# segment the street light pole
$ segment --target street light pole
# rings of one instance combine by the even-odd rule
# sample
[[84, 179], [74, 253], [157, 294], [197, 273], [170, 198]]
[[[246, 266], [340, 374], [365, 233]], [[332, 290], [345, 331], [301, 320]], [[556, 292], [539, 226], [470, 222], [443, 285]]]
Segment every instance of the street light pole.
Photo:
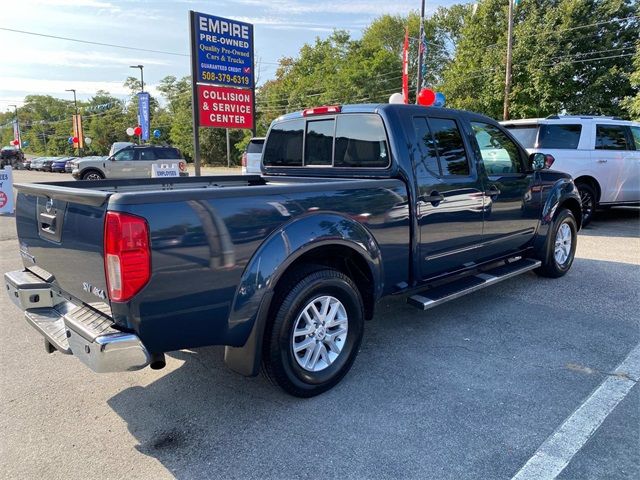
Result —
[[78, 136], [78, 147], [79, 157], [82, 157], [82, 150], [80, 146], [82, 142], [80, 136], [82, 135], [81, 128], [81, 122], [79, 116], [78, 108], [77, 104], [76, 89], [66, 89], [65, 91], [73, 92], [74, 99], [75, 113], [75, 120], [74, 124], [75, 128], [75, 131]]
[[129, 67], [132, 68], [136, 68], [140, 69], [141, 88], [141, 92], [144, 92], [144, 85], [143, 70], [144, 66], [142, 65], [133, 65]]
[[17, 146], [22, 149], [22, 144], [19, 126], [19, 121], [18, 114], [17, 105], [7, 105], [10, 107], [14, 107], [15, 116], [16, 128], [18, 136], [19, 145]]

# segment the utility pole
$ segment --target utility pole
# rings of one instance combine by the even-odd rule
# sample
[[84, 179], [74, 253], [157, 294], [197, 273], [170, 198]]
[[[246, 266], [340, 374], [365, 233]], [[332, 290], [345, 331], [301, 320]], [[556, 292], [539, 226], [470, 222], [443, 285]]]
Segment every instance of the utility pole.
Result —
[[78, 136], [78, 147], [79, 157], [82, 157], [82, 148], [79, 146], [84, 142], [80, 137], [83, 133], [81, 127], [81, 121], [79, 117], [76, 94], [76, 89], [66, 89], [65, 91], [73, 92], [74, 99], [75, 113], [75, 120], [74, 124], [76, 133]]
[[420, 26], [418, 42], [418, 52], [419, 50], [418, 63], [417, 81], [416, 92], [416, 98], [415, 103], [418, 104], [418, 99], [419, 95], [422, 85], [422, 75], [423, 53], [422, 42], [424, 34], [424, 28], [425, 6], [426, 0], [421, 0], [421, 9]]
[[508, 17], [508, 30], [507, 47], [506, 66], [505, 89], [504, 99], [503, 120], [509, 120], [509, 99], [511, 87], [512, 67], [512, 57], [513, 35], [513, 8], [514, 0], [509, 0]]

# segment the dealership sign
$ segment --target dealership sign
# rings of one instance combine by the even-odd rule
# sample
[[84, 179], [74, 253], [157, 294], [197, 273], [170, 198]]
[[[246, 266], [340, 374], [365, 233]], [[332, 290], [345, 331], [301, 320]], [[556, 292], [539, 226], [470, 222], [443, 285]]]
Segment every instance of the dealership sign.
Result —
[[253, 26], [250, 24], [220, 17], [194, 12], [195, 16], [194, 35], [197, 58], [197, 82], [239, 87], [254, 88], [253, 56]]
[[214, 127], [248, 129], [252, 128], [253, 118], [253, 93], [252, 89], [236, 89], [227, 87], [215, 86], [198, 85], [199, 108], [199, 124], [203, 127]]
[[[253, 25], [247, 23], [197, 12], [189, 11], [193, 113], [194, 159], [196, 176], [200, 176], [200, 127], [235, 129], [252, 129], [255, 136], [255, 95]], [[229, 151], [229, 135], [227, 130], [227, 151]]]

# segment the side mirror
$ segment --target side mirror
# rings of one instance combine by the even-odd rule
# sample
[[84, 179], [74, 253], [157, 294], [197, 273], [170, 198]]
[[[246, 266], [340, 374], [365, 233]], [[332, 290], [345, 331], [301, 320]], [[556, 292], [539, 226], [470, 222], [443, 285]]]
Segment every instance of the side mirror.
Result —
[[549, 169], [556, 159], [551, 155], [538, 152], [539, 153], [532, 153], [529, 157], [529, 162], [531, 169], [536, 170]]

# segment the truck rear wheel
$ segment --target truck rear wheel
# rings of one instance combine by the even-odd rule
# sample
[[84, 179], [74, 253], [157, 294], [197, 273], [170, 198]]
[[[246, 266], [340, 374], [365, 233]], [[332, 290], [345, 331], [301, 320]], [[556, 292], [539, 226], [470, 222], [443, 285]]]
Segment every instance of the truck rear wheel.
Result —
[[539, 275], [547, 277], [557, 278], [566, 274], [570, 268], [574, 259], [577, 243], [577, 224], [573, 215], [569, 209], [562, 209], [557, 214], [551, 227], [548, 235], [544, 258], [541, 259], [543, 265], [534, 271]]
[[350, 369], [357, 355], [363, 334], [364, 320], [363, 302], [357, 287], [350, 278], [339, 271], [325, 267], [315, 271], [306, 269], [291, 277], [291, 290], [276, 300], [272, 320], [265, 333], [265, 344], [263, 362], [263, 370], [268, 378], [287, 392], [297, 397], [311, 397], [327, 391], [339, 382]]

